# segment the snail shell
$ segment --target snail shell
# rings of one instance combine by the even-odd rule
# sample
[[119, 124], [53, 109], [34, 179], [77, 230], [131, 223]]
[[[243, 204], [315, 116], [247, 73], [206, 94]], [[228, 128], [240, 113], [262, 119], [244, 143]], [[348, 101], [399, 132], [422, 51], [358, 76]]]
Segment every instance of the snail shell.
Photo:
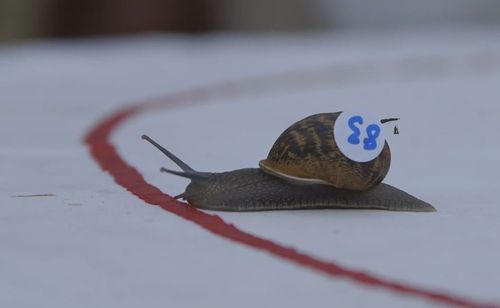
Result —
[[386, 142], [380, 155], [373, 160], [365, 163], [354, 162], [343, 155], [334, 141], [333, 128], [339, 113], [325, 113], [308, 117], [290, 126], [278, 139], [272, 148], [267, 159], [260, 162], [261, 168], [248, 168], [219, 173], [201, 172], [195, 170], [146, 135], [141, 137], [155, 146], [183, 170], [177, 171], [161, 168], [162, 171], [191, 179], [184, 193], [174, 198], [187, 200], [192, 206], [203, 209], [227, 211], [248, 211], [337, 208], [372, 209], [407, 211], [435, 211], [433, 206], [394, 187], [381, 183], [388, 171], [390, 163], [390, 151]]
[[265, 172], [287, 179], [308, 183], [318, 183], [329, 184], [337, 188], [352, 190], [367, 190], [382, 182], [389, 171], [391, 156], [387, 141], [378, 157], [368, 162], [356, 162], [346, 157], [340, 150], [335, 142], [333, 129], [340, 112], [312, 115], [293, 124], [280, 135], [269, 152], [267, 159], [260, 161], [259, 166]]

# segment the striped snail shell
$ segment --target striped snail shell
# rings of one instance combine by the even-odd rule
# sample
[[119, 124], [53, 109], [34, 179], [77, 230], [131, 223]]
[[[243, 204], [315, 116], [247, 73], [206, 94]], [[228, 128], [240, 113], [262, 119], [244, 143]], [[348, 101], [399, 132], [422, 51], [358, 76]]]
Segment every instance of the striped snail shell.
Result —
[[272, 147], [266, 159], [260, 161], [259, 165], [262, 170], [273, 175], [288, 179], [306, 183], [317, 183], [328, 184], [340, 189], [355, 190], [367, 190], [382, 182], [389, 170], [391, 158], [389, 146], [386, 141], [380, 154], [373, 160], [366, 162], [360, 162], [354, 161], [345, 156], [338, 147], [334, 137], [334, 124], [341, 112], [317, 114], [307, 117], [291, 125], [280, 135]]

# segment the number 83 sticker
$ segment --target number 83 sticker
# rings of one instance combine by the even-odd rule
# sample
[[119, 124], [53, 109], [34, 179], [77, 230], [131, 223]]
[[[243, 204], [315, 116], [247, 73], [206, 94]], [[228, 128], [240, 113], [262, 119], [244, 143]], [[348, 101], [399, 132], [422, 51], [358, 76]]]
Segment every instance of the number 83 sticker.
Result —
[[342, 112], [335, 121], [334, 128], [334, 138], [337, 145], [340, 150], [345, 156], [354, 161], [361, 162], [367, 162], [373, 160], [380, 154], [384, 147], [385, 143], [385, 137], [383, 129], [381, 125], [380, 118], [373, 115], [362, 113]]

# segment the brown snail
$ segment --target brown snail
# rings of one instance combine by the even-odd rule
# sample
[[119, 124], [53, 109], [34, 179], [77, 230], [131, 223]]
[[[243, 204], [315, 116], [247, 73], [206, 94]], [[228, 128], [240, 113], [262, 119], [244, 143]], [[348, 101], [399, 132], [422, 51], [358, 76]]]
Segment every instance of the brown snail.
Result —
[[361, 209], [378, 209], [404, 211], [435, 211], [433, 206], [392, 186], [381, 183], [388, 172], [390, 164], [390, 150], [386, 141], [380, 153], [374, 160], [360, 163], [345, 157], [337, 146], [333, 133], [334, 124], [340, 113], [324, 113], [310, 116], [293, 124], [281, 134], [271, 149], [267, 158], [259, 163], [260, 168], [249, 168], [219, 173], [202, 172], [196, 171], [146, 135], [141, 136], [156, 147], [181, 168], [182, 172], [161, 168], [162, 171], [191, 179], [184, 193], [174, 198], [187, 200], [194, 207], [211, 210], [232, 211], [251, 211], [297, 209], [317, 209], [338, 208]]

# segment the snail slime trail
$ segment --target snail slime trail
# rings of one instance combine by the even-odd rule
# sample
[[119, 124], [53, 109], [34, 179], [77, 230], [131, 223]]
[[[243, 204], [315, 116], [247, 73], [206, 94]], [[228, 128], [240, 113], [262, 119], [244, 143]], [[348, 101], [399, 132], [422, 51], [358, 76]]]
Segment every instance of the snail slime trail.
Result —
[[[433, 206], [409, 194], [390, 185], [381, 183], [389, 171], [391, 154], [388, 144], [384, 141], [378, 144], [380, 152], [374, 159], [364, 162], [355, 161], [346, 156], [337, 145], [334, 132], [335, 123], [341, 112], [311, 115], [293, 124], [282, 133], [271, 148], [267, 158], [259, 162], [259, 168], [248, 168], [219, 173], [196, 171], [176, 156], [146, 135], [141, 136], [158, 149], [177, 165], [183, 171], [177, 171], [161, 168], [161, 171], [187, 178], [191, 180], [183, 193], [174, 198], [188, 201], [195, 208], [223, 211], [254, 211], [308, 209], [377, 209], [397, 211], [431, 212], [436, 210]], [[363, 138], [350, 138], [359, 142], [359, 146], [370, 149], [376, 146], [375, 133], [370, 141], [370, 136]], [[367, 134], [378, 131], [372, 122]], [[386, 122], [397, 120], [392, 118]]]

